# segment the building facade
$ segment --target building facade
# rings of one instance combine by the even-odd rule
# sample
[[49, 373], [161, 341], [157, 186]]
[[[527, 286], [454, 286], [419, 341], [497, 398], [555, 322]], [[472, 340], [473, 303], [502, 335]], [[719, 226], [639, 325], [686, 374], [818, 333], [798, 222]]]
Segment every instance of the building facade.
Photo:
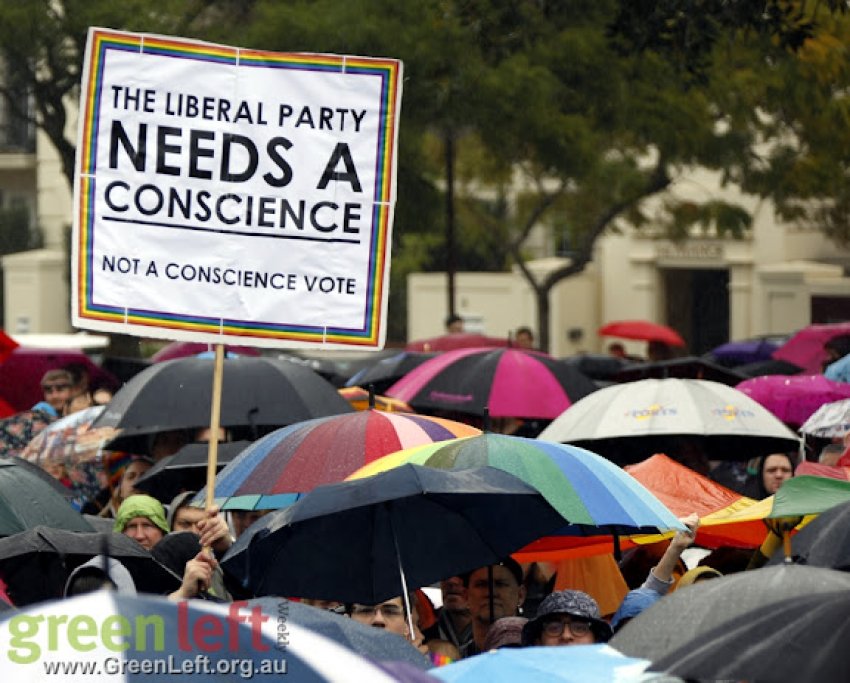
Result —
[[[593, 263], [581, 274], [557, 284], [551, 297], [550, 352], [557, 356], [603, 351], [609, 340], [598, 337], [596, 329], [613, 320], [643, 319], [670, 325], [682, 334], [691, 353], [701, 354], [724, 342], [764, 335], [787, 335], [808, 324], [850, 320], [850, 251], [831, 242], [819, 232], [777, 222], [771, 203], [720, 186], [718, 176], [700, 170], [678, 181], [670, 192], [678, 199], [721, 197], [746, 207], [754, 221], [742, 239], [723, 238], [706, 231], [694, 233], [689, 239], [678, 244], [653, 231], [622, 230], [622, 234], [604, 236], [596, 245]], [[536, 309], [531, 290], [517, 268], [509, 273], [459, 273], [456, 278], [457, 312], [467, 320], [467, 328], [496, 336], [506, 336], [523, 324], [537, 330]], [[448, 300], [444, 273], [415, 273], [408, 280], [408, 339], [426, 338], [441, 333]], [[564, 262], [550, 257], [531, 262], [535, 272], [547, 271]], [[628, 351], [642, 356], [645, 350], [642, 343], [628, 342]]]

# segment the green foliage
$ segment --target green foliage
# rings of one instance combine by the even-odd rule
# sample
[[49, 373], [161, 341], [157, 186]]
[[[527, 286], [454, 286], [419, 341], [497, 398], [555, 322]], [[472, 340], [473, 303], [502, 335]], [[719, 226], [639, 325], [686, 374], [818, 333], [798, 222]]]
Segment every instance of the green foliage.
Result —
[[[677, 176], [695, 166], [718, 170], [725, 181], [775, 201], [782, 216], [820, 226], [837, 239], [850, 239], [850, 197], [846, 151], [850, 146], [850, 67], [846, 47], [850, 42], [844, 3], [834, 0], [811, 3], [782, 0], [731, 2], [724, 0], [422, 0], [410, 3], [380, 0], [166, 0], [151, 4], [148, 0], [10, 0], [0, 5], [0, 48], [20, 82], [33, 88], [40, 124], [59, 148], [69, 172], [73, 165], [73, 146], [65, 137], [64, 98], [76, 88], [87, 26], [92, 25], [183, 35], [269, 50], [324, 52], [396, 57], [405, 62], [390, 310], [391, 338], [403, 337], [406, 273], [446, 268], [446, 140], [454, 144], [456, 246], [452, 249], [458, 268], [500, 270], [512, 259], [523, 267], [531, 227], [546, 225], [555, 243], [573, 259], [571, 266], [538, 282], [525, 272], [540, 301], [559, 280], [581, 270], [592, 258], [595, 240], [620, 224], [668, 229], [670, 236], [683, 238], [696, 227], [721, 235], [743, 236], [751, 220], [742, 208], [713, 200], [702, 205], [664, 202], [668, 214], [660, 226], [643, 208], [644, 199], [662, 193]], [[538, 323], [544, 349], [548, 325], [542, 318]]]

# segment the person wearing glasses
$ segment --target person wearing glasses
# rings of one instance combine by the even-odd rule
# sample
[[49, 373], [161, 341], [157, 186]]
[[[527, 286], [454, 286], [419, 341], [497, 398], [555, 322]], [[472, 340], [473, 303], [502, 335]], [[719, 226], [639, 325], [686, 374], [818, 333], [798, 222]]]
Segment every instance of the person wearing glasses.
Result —
[[606, 642], [612, 637], [612, 630], [609, 624], [601, 618], [598, 605], [592, 597], [584, 592], [573, 590], [566, 590], [550, 593], [540, 604], [536, 617], [524, 625], [522, 633], [522, 645], [558, 646], [602, 643]]
[[[406, 618], [403, 598], [399, 596], [385, 601], [377, 605], [367, 605], [356, 603], [351, 604], [347, 609], [349, 616], [354, 620], [367, 626], [386, 629], [410, 640], [410, 632], [408, 622]], [[418, 619], [413, 619], [415, 624]]]

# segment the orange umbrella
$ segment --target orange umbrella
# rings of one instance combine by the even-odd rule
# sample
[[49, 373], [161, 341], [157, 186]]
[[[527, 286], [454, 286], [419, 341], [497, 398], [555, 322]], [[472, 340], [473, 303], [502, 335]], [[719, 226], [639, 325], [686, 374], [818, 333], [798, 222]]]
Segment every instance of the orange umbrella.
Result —
[[723, 545], [743, 547], [757, 547], [764, 539], [767, 531], [760, 519], [743, 521], [732, 524], [721, 524], [722, 520], [756, 504], [755, 501], [727, 488], [662, 454], [657, 454], [639, 463], [624, 468], [648, 489], [679, 518], [694, 512], [703, 520], [710, 514], [714, 525], [701, 525], [695, 542], [705, 547], [717, 547]]
[[[363, 411], [370, 408], [370, 399], [369, 392], [364, 388], [357, 386], [338, 388], [338, 393], [345, 398], [356, 411]], [[387, 412], [414, 413], [415, 411], [405, 402], [398, 399], [380, 395], [374, 395], [374, 408], [380, 411]]]

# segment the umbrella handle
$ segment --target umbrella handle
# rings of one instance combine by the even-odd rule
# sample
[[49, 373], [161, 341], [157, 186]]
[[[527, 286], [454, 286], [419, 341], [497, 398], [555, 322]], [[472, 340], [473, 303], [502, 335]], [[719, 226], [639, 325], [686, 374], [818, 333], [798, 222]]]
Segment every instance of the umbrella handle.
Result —
[[791, 539], [791, 534], [790, 530], [785, 530], [787, 531], [783, 531], [783, 543], [784, 561], [787, 563], [791, 563], [792, 548]]
[[393, 539], [394, 546], [397, 558], [402, 587], [402, 594], [409, 631], [409, 638], [411, 642], [415, 641], [415, 631], [412, 620], [412, 613], [406, 578], [401, 558], [400, 550], [391, 512], [388, 505], [387, 510], [389, 520], [389, 524]]

